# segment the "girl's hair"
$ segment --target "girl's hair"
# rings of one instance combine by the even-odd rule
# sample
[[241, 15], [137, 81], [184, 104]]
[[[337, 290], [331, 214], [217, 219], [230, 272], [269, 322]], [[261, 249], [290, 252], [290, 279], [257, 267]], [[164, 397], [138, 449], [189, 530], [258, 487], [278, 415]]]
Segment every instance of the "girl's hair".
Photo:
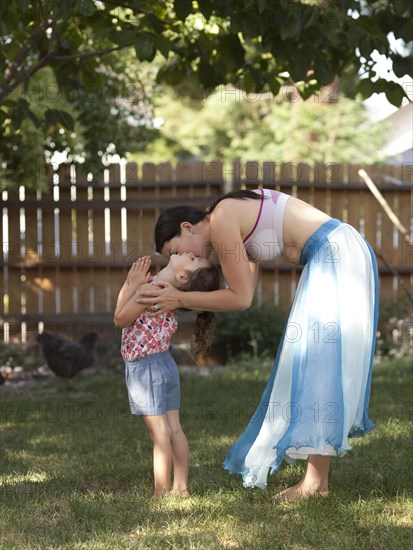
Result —
[[[196, 360], [207, 352], [210, 348], [214, 339], [215, 323], [215, 317], [213, 312], [204, 311], [198, 312], [193, 333], [193, 339], [191, 343], [191, 355]], [[187, 283], [179, 288], [179, 290], [186, 291], [202, 291], [207, 292], [219, 289], [220, 283], [219, 270], [215, 265], [207, 268], [200, 268], [194, 271], [187, 271], [188, 279]]]
[[240, 190], [227, 193], [213, 202], [205, 212], [195, 207], [187, 206], [179, 206], [170, 208], [161, 214], [156, 223], [155, 230], [155, 239], [156, 251], [160, 253], [166, 242], [181, 234], [181, 230], [180, 226], [182, 222], [188, 222], [195, 225], [205, 219], [207, 215], [213, 211], [219, 202], [227, 198], [240, 199], [261, 199], [261, 195], [249, 190]]

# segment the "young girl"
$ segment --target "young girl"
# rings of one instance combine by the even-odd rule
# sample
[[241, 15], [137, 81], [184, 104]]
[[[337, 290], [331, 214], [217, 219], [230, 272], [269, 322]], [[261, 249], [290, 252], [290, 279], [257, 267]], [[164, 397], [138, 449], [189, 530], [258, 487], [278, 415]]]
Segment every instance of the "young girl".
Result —
[[[173, 492], [184, 496], [188, 495], [189, 451], [187, 440], [179, 422], [180, 392], [179, 373], [175, 362], [169, 352], [170, 340], [177, 327], [177, 318], [172, 311], [163, 314], [154, 319], [149, 317], [144, 306], [135, 302], [135, 294], [140, 287], [145, 288], [146, 283], [168, 282], [181, 290], [211, 291], [219, 288], [219, 271], [206, 260], [189, 253], [172, 255], [168, 264], [155, 278], [149, 274], [150, 259], [147, 255], [134, 263], [119, 294], [113, 322], [118, 327], [123, 328], [121, 350], [126, 368], [125, 376], [131, 410], [132, 414], [141, 415], [148, 429], [153, 445], [154, 491], [153, 499], [157, 499], [170, 490], [171, 468], [173, 463], [174, 477]], [[196, 358], [207, 350], [211, 340], [213, 325], [213, 314], [209, 312], [198, 312], [192, 345], [192, 355]]]

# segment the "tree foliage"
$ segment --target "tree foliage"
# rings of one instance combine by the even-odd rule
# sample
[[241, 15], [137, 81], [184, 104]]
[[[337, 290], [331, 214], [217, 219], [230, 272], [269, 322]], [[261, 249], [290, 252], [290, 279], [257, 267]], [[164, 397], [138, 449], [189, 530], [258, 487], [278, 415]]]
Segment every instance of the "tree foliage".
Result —
[[[275, 96], [283, 85], [295, 82], [303, 98], [309, 97], [321, 87], [333, 81], [335, 75], [365, 73], [356, 90], [364, 97], [383, 90], [392, 103], [399, 106], [406, 94], [400, 85], [376, 77], [371, 56], [375, 50], [391, 58], [396, 76], [402, 76], [410, 71], [409, 49], [402, 54], [392, 50], [388, 36], [391, 32], [407, 44], [413, 35], [412, 3], [404, 0], [271, 0], [79, 0], [14, 0], [1, 3], [0, 65], [1, 69], [0, 95], [1, 157], [8, 177], [15, 180], [18, 169], [24, 176], [27, 166], [26, 146], [30, 136], [35, 136], [46, 150], [65, 150], [71, 156], [77, 151], [71, 144], [75, 134], [85, 160], [96, 163], [113, 143], [119, 155], [138, 149], [152, 138], [150, 102], [151, 80], [175, 86], [187, 80], [196, 80], [209, 92], [220, 85], [232, 85], [249, 92], [271, 91]], [[46, 93], [54, 89], [53, 99]], [[152, 78], [141, 79], [142, 73]]]
[[154, 112], [158, 120], [163, 122], [159, 136], [148, 144], [144, 154], [135, 154], [131, 157], [140, 162], [150, 158], [154, 162], [170, 161], [177, 158], [184, 160], [214, 160], [219, 159], [229, 162], [238, 156], [243, 162], [253, 160], [257, 161], [343, 163], [372, 163], [383, 160], [381, 153], [387, 134], [385, 124], [380, 122], [380, 130], [369, 121], [367, 112], [361, 101], [349, 99], [337, 93], [333, 87], [327, 87], [304, 102], [297, 93], [290, 95], [290, 89], [286, 88], [275, 98], [270, 94], [247, 94], [236, 88], [220, 87], [208, 96], [197, 97], [193, 89], [190, 98], [188, 90], [180, 86], [174, 89], [164, 90], [155, 103]]

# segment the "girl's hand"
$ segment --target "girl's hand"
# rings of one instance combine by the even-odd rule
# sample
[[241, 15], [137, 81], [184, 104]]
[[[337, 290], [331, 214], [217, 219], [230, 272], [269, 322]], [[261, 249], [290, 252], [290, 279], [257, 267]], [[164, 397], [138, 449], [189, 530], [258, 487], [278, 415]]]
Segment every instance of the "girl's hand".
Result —
[[177, 290], [174, 286], [167, 282], [159, 281], [149, 289], [138, 289], [135, 295], [135, 298], [138, 303], [150, 306], [151, 311], [150, 316], [155, 317], [163, 313], [182, 307], [181, 301], [180, 299], [182, 292]]
[[133, 286], [137, 288], [144, 284], [149, 282], [151, 278], [151, 274], [149, 272], [151, 262], [151, 258], [149, 256], [145, 256], [141, 258], [134, 262], [128, 274], [127, 279], [128, 284]]

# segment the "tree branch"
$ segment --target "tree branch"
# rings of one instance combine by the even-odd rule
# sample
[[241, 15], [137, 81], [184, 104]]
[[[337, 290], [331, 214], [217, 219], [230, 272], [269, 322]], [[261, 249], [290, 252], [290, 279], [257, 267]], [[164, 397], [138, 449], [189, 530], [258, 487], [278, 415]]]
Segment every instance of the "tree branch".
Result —
[[53, 19], [49, 19], [42, 22], [39, 26], [24, 43], [19, 50], [10, 64], [6, 69], [4, 73], [4, 78], [5, 82], [10, 82], [18, 68], [19, 68], [26, 57], [36, 42], [38, 42], [42, 37], [47, 28], [53, 25]]
[[1, 85], [0, 90], [0, 105], [5, 98], [9, 95], [21, 84], [25, 82], [34, 74], [43, 67], [50, 61], [51, 57], [48, 53], [47, 55], [42, 58], [38, 63], [38, 64], [33, 67], [12, 84], [10, 85]]
[[0, 88], [0, 103], [20, 85], [26, 82], [32, 75], [49, 63], [56, 61], [62, 61], [86, 58], [88, 57], [101, 56], [107, 53], [125, 48], [130, 46], [118, 46], [116, 47], [99, 51], [82, 53], [70, 55], [61, 55], [47, 54], [33, 67], [12, 84], [10, 85], [2, 85]]
[[51, 61], [64, 61], [69, 60], [80, 59], [90, 57], [95, 57], [99, 56], [131, 46], [127, 45], [125, 46], [119, 46], [103, 50], [98, 51], [81, 53], [69, 55], [54, 55], [51, 57]]

